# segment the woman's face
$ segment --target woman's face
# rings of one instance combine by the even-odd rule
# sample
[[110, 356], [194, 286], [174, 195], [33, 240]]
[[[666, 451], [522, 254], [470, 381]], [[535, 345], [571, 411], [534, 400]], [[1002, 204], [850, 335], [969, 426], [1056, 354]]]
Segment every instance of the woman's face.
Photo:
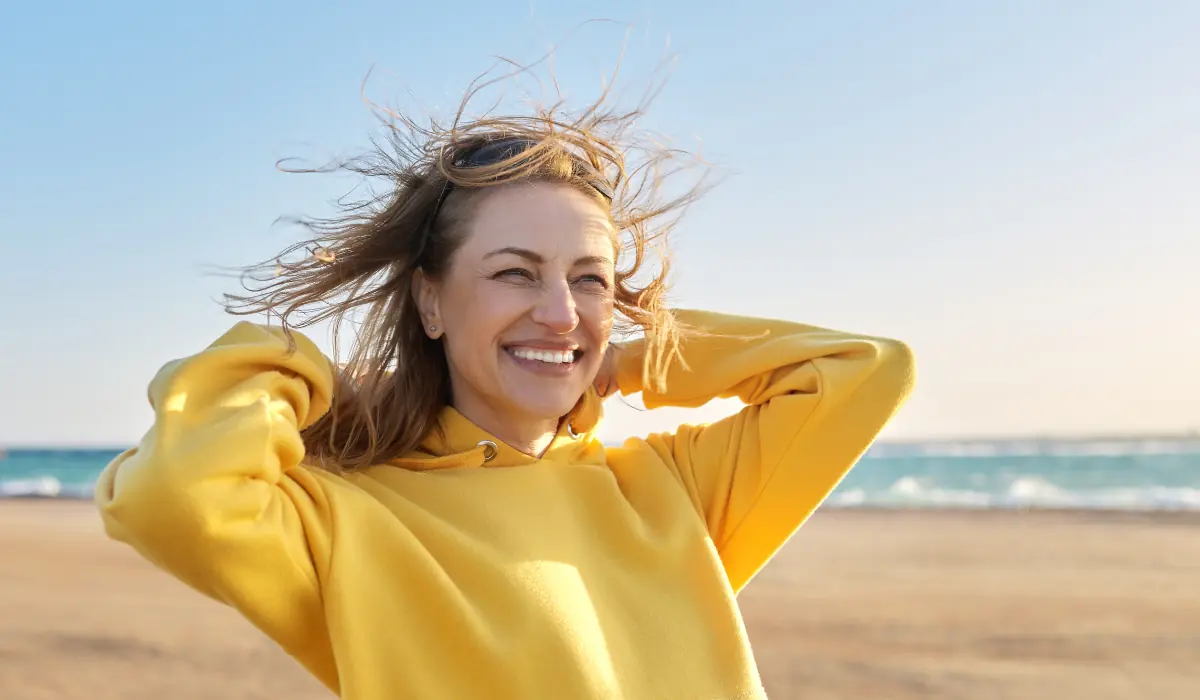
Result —
[[488, 416], [500, 420], [556, 420], [568, 413], [595, 379], [608, 344], [612, 324], [615, 233], [608, 214], [598, 203], [571, 187], [552, 183], [526, 183], [497, 187], [483, 195], [476, 204], [463, 241], [442, 279], [418, 281], [418, 299], [429, 335], [444, 338], [455, 407], [468, 416]]

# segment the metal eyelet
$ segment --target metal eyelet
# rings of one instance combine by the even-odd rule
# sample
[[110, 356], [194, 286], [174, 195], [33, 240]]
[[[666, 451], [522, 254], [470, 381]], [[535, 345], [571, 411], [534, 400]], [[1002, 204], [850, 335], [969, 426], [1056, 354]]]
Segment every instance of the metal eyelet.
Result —
[[487, 440], [478, 442], [477, 447], [484, 447], [484, 463], [488, 462], [494, 459], [498, 453], [498, 446], [494, 442]]
[[568, 421], [566, 427], [568, 434], [571, 439], [578, 439], [579, 435], [574, 429], [570, 421]]

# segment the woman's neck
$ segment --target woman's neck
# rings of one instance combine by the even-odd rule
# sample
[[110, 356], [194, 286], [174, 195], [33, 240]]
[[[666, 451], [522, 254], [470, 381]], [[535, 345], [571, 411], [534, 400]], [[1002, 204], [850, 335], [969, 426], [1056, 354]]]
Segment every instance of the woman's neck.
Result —
[[523, 453], [533, 457], [540, 457], [547, 450], [557, 434], [560, 426], [560, 419], [523, 419], [509, 414], [505, 415], [485, 405], [475, 405], [475, 402], [455, 401], [452, 406], [468, 420], [484, 431], [494, 436], [507, 445]]

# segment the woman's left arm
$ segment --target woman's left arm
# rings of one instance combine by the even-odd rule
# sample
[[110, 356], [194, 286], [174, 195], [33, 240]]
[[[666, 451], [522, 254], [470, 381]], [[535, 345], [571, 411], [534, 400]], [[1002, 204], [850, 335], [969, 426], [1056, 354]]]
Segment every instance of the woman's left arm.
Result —
[[802, 324], [695, 311], [676, 311], [676, 319], [699, 332], [681, 345], [683, 361], [669, 367], [663, 393], [644, 386], [642, 340], [624, 346], [618, 359], [617, 384], [622, 394], [641, 392], [647, 408], [662, 406], [697, 407], [715, 398], [736, 397], [748, 405], [737, 414], [707, 426], [681, 426], [675, 433], [651, 438], [672, 455], [679, 478], [702, 513], [735, 591], [745, 585], [832, 491], [906, 399], [914, 383], [914, 363], [909, 347], [898, 341], [848, 334]]

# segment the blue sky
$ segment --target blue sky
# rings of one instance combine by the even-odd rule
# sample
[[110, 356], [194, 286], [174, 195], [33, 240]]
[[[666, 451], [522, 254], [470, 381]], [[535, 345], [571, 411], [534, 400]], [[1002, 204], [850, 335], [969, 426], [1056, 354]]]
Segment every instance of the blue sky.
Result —
[[[533, 2], [461, 2], [445, 9], [399, 2], [7, 3], [0, 11], [0, 237], [7, 260], [0, 274], [0, 443], [131, 443], [148, 425], [145, 385], [162, 362], [199, 350], [233, 322], [214, 301], [231, 283], [205, 274], [206, 265], [241, 265], [270, 257], [300, 234], [271, 224], [279, 215], [323, 213], [347, 181], [278, 173], [276, 158], [344, 153], [364, 147], [376, 126], [359, 97], [362, 80], [375, 67], [366, 93], [380, 102], [444, 115], [497, 54], [529, 62], [557, 43], [555, 71], [574, 105], [594, 99], [629, 33], [621, 85], [635, 94], [669, 53], [679, 60], [649, 124], [722, 164], [730, 177], [688, 215], [678, 232], [676, 304], [779, 317], [905, 339], [919, 355], [918, 392], [886, 434], [895, 437], [1167, 431], [1200, 427], [1200, 20], [1200, 4], [1189, 2], [694, 2], [646, 0], [593, 5]], [[608, 437], [668, 427], [686, 414], [612, 407]], [[704, 419], [730, 410], [726, 403], [686, 417]]]

